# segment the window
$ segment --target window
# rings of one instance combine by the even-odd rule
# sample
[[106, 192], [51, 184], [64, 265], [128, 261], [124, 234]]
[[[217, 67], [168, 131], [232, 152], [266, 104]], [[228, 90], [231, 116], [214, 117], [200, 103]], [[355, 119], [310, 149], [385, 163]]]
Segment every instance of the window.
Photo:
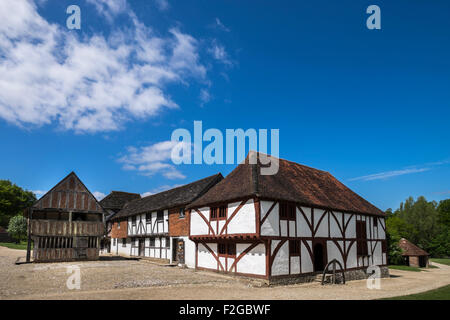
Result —
[[373, 225], [374, 227], [378, 227], [378, 219], [379, 218], [375, 217], [373, 219]]
[[135, 226], [136, 224], [136, 216], [133, 216], [132, 219], [132, 225]]
[[236, 244], [234, 243], [218, 243], [218, 252], [219, 256], [228, 257], [235, 257], [236, 255]]
[[364, 256], [368, 255], [367, 237], [366, 228], [366, 222], [364, 221], [356, 221], [356, 228], [357, 248], [357, 255], [360, 256]]
[[126, 238], [122, 238], [122, 247], [126, 247]]
[[117, 223], [117, 228], [120, 229], [120, 222]]
[[300, 254], [300, 240], [289, 240], [289, 252], [291, 256], [299, 256]]
[[168, 248], [170, 247], [170, 239], [171, 238], [167, 237], [165, 239], [165, 247]]
[[157, 212], [157, 221], [163, 221], [164, 217], [164, 212], [161, 210]]
[[146, 213], [146, 222], [147, 224], [151, 222], [151, 213]]
[[184, 218], [185, 216], [185, 209], [183, 208], [181, 208], [179, 214], [179, 218]]
[[219, 207], [211, 207], [210, 210], [210, 220], [225, 220], [227, 215], [227, 206], [221, 206]]
[[286, 202], [281, 202], [279, 211], [280, 213], [280, 219], [283, 220], [295, 220], [296, 218], [296, 209], [295, 204]]
[[155, 238], [153, 237], [149, 239], [150, 243], [149, 242], [150, 247], [155, 247]]

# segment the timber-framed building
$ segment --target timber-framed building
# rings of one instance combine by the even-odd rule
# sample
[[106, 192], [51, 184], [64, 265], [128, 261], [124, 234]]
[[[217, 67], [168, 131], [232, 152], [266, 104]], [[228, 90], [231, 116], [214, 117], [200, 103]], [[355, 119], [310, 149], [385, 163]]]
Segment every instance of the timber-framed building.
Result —
[[25, 213], [28, 219], [28, 229], [29, 237], [28, 241], [27, 260], [30, 261], [31, 243], [33, 243], [32, 256], [34, 262], [70, 261], [79, 260], [96, 260], [99, 256], [99, 248], [100, 240], [104, 232], [104, 210], [96, 199], [73, 171], [54, 187], [27, 209]]
[[385, 227], [385, 214], [341, 183], [329, 173], [282, 159], [271, 158], [279, 162], [279, 171], [274, 175], [261, 175], [262, 162], [250, 164], [249, 158], [261, 155], [251, 152], [244, 162], [237, 167], [226, 177], [188, 207], [191, 211], [190, 220], [190, 238], [195, 244], [195, 268], [266, 279], [273, 282], [307, 279], [321, 273], [329, 262], [335, 259], [339, 262], [348, 279], [364, 278], [367, 267], [377, 265], [381, 267], [383, 276], [387, 273], [387, 255]]

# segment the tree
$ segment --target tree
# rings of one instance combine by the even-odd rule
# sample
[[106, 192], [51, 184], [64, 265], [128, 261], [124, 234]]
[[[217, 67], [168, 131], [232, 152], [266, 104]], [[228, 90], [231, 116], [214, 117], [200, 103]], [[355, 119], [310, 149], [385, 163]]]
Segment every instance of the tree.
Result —
[[27, 233], [27, 220], [24, 216], [20, 215], [16, 215], [10, 219], [7, 232], [15, 239], [19, 242], [26, 239]]
[[444, 225], [448, 228], [450, 228], [450, 199], [446, 199], [441, 201], [440, 202], [437, 209], [438, 210], [438, 214], [439, 222], [440, 223]]
[[7, 180], [0, 180], [0, 226], [7, 227], [9, 221], [12, 217], [22, 213], [24, 209], [32, 205], [36, 201], [36, 197], [32, 192], [23, 190], [23, 189]]

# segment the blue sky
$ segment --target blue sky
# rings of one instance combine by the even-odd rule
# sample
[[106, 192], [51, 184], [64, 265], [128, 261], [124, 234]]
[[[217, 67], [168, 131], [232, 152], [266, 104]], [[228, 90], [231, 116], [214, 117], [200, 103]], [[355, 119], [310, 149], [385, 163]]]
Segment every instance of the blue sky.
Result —
[[[236, 165], [174, 165], [167, 159], [167, 144], [174, 129], [183, 128], [193, 131], [193, 120], [202, 120], [204, 128], [280, 129], [280, 157], [330, 172], [343, 183], [381, 209], [396, 208], [406, 197], [423, 195], [430, 200], [450, 199], [450, 132], [448, 125], [450, 114], [450, 3], [446, 1], [312, 1], [256, 1], [70, 0], [28, 0], [6, 1], [0, 3], [0, 145], [3, 155], [0, 159], [0, 179], [8, 179], [29, 190], [46, 191], [73, 169], [92, 192], [107, 194], [112, 190], [147, 193], [190, 182], [218, 172], [227, 175]], [[367, 30], [365, 9], [373, 3], [381, 8], [381, 30]], [[74, 3], [81, 8], [81, 30], [68, 30], [66, 8]]]

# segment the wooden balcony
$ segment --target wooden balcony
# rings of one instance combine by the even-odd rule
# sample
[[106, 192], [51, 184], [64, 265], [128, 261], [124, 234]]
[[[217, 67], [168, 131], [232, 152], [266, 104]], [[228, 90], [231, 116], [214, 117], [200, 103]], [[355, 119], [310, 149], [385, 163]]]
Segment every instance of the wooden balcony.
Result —
[[43, 220], [31, 220], [31, 234], [35, 236], [102, 236], [104, 233], [104, 226], [102, 222], [82, 221], [73, 221]]

